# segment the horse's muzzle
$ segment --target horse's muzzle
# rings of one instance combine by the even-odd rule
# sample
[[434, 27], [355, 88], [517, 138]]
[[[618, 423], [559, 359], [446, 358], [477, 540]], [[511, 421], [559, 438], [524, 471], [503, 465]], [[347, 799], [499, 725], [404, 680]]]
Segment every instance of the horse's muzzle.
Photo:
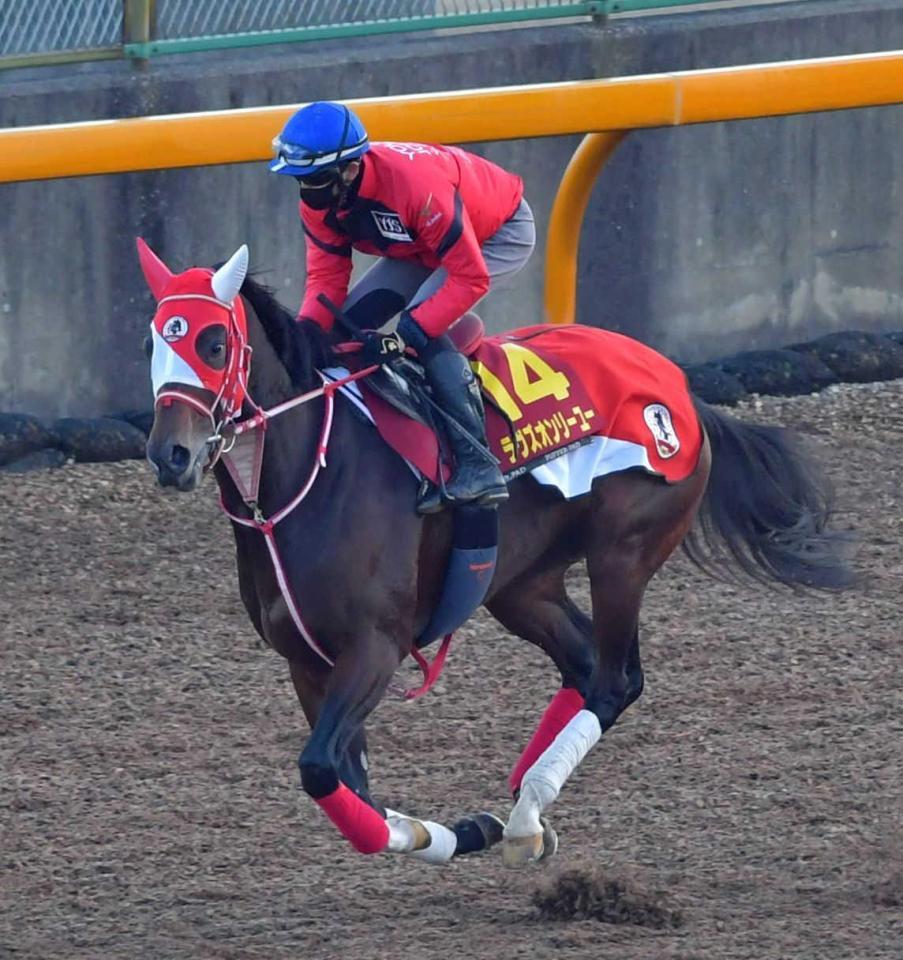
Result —
[[200, 460], [206, 448], [202, 448], [199, 454], [194, 457], [186, 447], [176, 443], [159, 444], [148, 444], [147, 457], [156, 473], [159, 484], [164, 487], [174, 487], [181, 491], [190, 491], [197, 487], [201, 476]]

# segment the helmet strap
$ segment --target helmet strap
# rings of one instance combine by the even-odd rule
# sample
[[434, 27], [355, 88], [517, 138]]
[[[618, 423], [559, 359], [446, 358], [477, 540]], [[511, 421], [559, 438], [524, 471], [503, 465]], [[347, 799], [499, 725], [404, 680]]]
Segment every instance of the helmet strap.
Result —
[[358, 166], [358, 171], [354, 178], [350, 181], [346, 181], [343, 176], [339, 186], [339, 208], [343, 208], [350, 207], [357, 198], [358, 193], [363, 176], [364, 162], [364, 157], [360, 157], [355, 160], [348, 161], [339, 166], [341, 171], [351, 163], [357, 162]]

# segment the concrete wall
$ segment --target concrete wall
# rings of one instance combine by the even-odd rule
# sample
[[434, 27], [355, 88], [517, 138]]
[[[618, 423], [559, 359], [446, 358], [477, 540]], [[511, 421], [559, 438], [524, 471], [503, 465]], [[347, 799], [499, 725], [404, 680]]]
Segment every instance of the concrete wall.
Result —
[[[903, 329], [903, 106], [639, 132], [628, 137], [602, 176], [583, 229], [578, 314], [580, 321], [619, 328], [683, 360], [708, 359], [739, 350], [783, 345], [841, 328]], [[617, 73], [717, 67], [759, 62], [903, 48], [903, 4], [832, 1], [713, 14], [707, 17], [670, 17], [623, 22], [608, 51]]]
[[[747, 347], [781, 344], [840, 327], [903, 328], [903, 281], [896, 266], [903, 249], [900, 163], [903, 148], [900, 107], [632, 134], [611, 162], [593, 198], [583, 233], [578, 319], [629, 331], [680, 359], [704, 359]], [[235, 53], [159, 58], [142, 69], [119, 63], [22, 70], [0, 75], [0, 127], [289, 102], [595, 77], [903, 48], [903, 4], [886, 0], [811, 0], [777, 7], [477, 33], [266, 48]], [[135, 234], [145, 236], [175, 269], [225, 259], [241, 242], [249, 242], [255, 266], [293, 309], [301, 297], [303, 250], [293, 184], [255, 164], [0, 186], [0, 409], [56, 414], [92, 415], [150, 403], [150, 386], [139, 344], [153, 309], [132, 251]], [[484, 153], [522, 174], [543, 232], [557, 184], [577, 137], [486, 145]], [[543, 249], [509, 292], [488, 300], [481, 311], [494, 329], [534, 322], [541, 316]]]

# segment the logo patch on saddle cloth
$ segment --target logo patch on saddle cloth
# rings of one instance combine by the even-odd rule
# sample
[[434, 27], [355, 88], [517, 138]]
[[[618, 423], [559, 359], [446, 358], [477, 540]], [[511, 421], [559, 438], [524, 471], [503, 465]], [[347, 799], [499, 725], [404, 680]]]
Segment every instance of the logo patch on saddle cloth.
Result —
[[663, 459], [667, 459], [677, 454], [680, 449], [680, 441], [674, 429], [670, 412], [667, 407], [659, 403], [655, 403], [647, 405], [643, 412], [644, 420], [654, 439], [659, 456]]

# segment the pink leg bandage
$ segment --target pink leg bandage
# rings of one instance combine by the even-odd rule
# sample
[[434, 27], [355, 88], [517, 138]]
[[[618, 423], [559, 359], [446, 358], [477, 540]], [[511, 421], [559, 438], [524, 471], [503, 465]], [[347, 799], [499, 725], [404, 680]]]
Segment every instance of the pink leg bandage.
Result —
[[584, 700], [577, 690], [570, 688], [562, 688], [555, 695], [547, 707], [530, 741], [523, 751], [509, 778], [509, 787], [513, 795], [520, 788], [522, 777], [551, 744], [559, 733], [584, 706]]
[[342, 834], [359, 853], [368, 854], [381, 852], [386, 848], [389, 838], [389, 830], [385, 821], [378, 812], [366, 803], [344, 784], [340, 782], [336, 790], [327, 796], [316, 800], [316, 802]]

